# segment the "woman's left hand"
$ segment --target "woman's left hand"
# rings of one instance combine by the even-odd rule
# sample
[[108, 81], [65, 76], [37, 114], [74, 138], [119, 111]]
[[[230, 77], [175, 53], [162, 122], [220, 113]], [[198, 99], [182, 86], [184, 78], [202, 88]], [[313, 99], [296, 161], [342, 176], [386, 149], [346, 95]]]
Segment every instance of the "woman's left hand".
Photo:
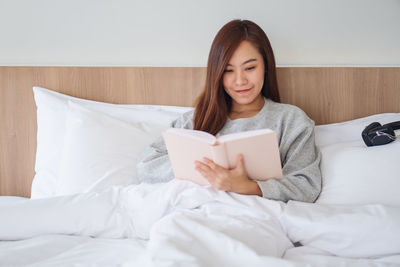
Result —
[[262, 192], [258, 185], [255, 181], [249, 179], [246, 172], [242, 155], [238, 155], [237, 160], [236, 166], [232, 169], [227, 169], [215, 163], [211, 160], [207, 158], [204, 158], [203, 161], [195, 161], [195, 169], [201, 173], [204, 178], [208, 180], [211, 185], [217, 189], [225, 191], [238, 193], [240, 194], [257, 195], [262, 196]]

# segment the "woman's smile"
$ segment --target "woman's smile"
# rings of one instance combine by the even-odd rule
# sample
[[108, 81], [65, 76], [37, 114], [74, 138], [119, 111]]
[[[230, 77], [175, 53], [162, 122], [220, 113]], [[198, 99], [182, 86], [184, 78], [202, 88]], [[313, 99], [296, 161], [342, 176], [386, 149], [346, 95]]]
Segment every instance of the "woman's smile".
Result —
[[246, 89], [235, 90], [236, 93], [243, 94], [247, 93], [252, 89], [250, 88]]

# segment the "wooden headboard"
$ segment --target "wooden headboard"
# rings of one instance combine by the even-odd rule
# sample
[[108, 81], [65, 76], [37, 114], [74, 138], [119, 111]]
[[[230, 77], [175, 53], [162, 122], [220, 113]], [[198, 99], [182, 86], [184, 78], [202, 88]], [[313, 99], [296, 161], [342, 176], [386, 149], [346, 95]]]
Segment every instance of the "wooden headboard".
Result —
[[[33, 97], [32, 86], [39, 86], [77, 97], [105, 102], [127, 104], [154, 104], [191, 106], [203, 87], [205, 76], [205, 68], [185, 67], [167, 67], [13, 67], [0, 67], [0, 175], [0, 195], [13, 195], [29, 197], [31, 184], [34, 174], [34, 169], [36, 146], [36, 109]], [[375, 68], [351, 67], [279, 67], [277, 73], [282, 102], [296, 105], [303, 109], [317, 124], [323, 124], [344, 121], [378, 113], [391, 112], [400, 112], [400, 68], [390, 67]]]

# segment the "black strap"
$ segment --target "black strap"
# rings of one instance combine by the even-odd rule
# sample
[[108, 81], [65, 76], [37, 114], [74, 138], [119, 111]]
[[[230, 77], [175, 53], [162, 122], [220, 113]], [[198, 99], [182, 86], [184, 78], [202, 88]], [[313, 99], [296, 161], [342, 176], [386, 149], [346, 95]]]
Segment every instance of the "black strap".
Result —
[[385, 126], [389, 126], [390, 127], [394, 130], [396, 130], [400, 129], [400, 121], [396, 121], [391, 123], [385, 124]]

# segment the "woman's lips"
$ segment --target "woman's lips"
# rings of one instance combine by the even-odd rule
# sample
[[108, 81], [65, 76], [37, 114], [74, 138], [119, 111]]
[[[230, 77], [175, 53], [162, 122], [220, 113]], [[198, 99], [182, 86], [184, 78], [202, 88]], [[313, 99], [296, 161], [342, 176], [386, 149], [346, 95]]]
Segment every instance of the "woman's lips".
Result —
[[241, 94], [247, 93], [247, 92], [251, 90], [251, 88], [249, 89], [237, 90], [234, 92]]

